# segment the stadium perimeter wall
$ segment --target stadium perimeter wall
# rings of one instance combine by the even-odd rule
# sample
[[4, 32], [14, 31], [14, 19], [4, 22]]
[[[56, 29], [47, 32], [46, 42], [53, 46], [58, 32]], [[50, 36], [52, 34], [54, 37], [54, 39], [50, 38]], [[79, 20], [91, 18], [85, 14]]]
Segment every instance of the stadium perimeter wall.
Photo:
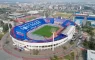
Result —
[[73, 36], [73, 35], [75, 32], [75, 26], [73, 26], [69, 31], [68, 29], [66, 33], [68, 33], [68, 32], [70, 33], [66, 35], [68, 36], [60, 40], [54, 41], [54, 43], [52, 42], [38, 43], [32, 43], [24, 41], [21, 41], [16, 39], [11, 36], [12, 39], [15, 45], [19, 46], [17, 47], [22, 47], [26, 46], [26, 48], [23, 48], [27, 51], [34, 49], [39, 50], [48, 49], [52, 49], [52, 46], [54, 46], [54, 48], [55, 48], [62, 45], [67, 42], [71, 40]]

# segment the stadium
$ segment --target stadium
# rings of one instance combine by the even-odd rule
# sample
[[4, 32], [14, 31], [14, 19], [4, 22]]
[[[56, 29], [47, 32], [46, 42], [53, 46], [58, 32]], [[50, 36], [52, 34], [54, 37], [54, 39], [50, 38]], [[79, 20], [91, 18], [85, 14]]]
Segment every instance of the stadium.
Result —
[[18, 25], [12, 28], [10, 32], [10, 35], [14, 44], [12, 44], [19, 48], [27, 51], [34, 50], [32, 49], [37, 50], [52, 49], [53, 49], [62, 45], [72, 39], [73, 36], [75, 32], [75, 28], [76, 24], [70, 20], [63, 19], [57, 18], [37, 18], [39, 19], [35, 19], [24, 23], [20, 25]]

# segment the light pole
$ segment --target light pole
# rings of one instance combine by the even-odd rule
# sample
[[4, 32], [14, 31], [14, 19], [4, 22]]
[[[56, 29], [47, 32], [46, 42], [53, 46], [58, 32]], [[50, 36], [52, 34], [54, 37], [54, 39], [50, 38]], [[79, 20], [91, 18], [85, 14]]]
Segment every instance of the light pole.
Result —
[[54, 28], [52, 28], [51, 31], [53, 35], [52, 47], [52, 51], [54, 51], [54, 40], [56, 29]]

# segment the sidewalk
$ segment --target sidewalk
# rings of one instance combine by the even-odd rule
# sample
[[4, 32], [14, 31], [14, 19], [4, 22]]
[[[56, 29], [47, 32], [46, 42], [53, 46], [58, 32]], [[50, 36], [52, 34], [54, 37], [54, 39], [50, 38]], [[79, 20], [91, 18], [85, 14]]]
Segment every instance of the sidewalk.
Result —
[[22, 60], [22, 58], [18, 58], [9, 54], [2, 50], [0, 50], [0, 60]]
[[80, 48], [77, 48], [74, 50], [75, 54], [75, 60], [84, 60], [82, 56], [82, 52]]
[[35, 58], [23, 58], [23, 60], [49, 60], [51, 59], [39, 58], [40, 59]]
[[0, 50], [2, 50], [2, 43], [0, 39]]

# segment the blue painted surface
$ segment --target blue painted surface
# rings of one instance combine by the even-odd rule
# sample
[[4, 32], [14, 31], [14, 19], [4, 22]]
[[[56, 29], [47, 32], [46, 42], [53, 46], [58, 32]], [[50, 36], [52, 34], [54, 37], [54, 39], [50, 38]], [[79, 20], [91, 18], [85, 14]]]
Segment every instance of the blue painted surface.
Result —
[[76, 16], [75, 19], [84, 19], [84, 17], [82, 16]]
[[[78, 19], [80, 21], [80, 25], [81, 25], [83, 20], [84, 20], [84, 17], [82, 16], [76, 16], [74, 21], [75, 23]], [[87, 19], [89, 21], [95, 21], [95, 17], [88, 16]], [[95, 25], [91, 25], [94, 26], [95, 26]]]
[[75, 23], [69, 20], [66, 20], [66, 22], [65, 20], [61, 26], [63, 26], [65, 28], [70, 25], [75, 25]]
[[[55, 20], [55, 18], [47, 18], [43, 19], [37, 19], [33, 21], [27, 22], [21, 25], [16, 26], [12, 29], [10, 34], [12, 34], [10, 35], [17, 39], [23, 41], [24, 40], [28, 40], [30, 42], [34, 42], [38, 43], [45, 42], [51, 42], [53, 40], [33, 40], [27, 37], [27, 32], [29, 32], [29, 31], [34, 29], [44, 24], [48, 24], [49, 23], [53, 24]], [[65, 28], [70, 25], [75, 25], [75, 23], [69, 20], [60, 20], [62, 21], [62, 25], [60, 26], [63, 26]], [[56, 38], [55, 36], [55, 41], [59, 40], [63, 38], [67, 37], [67, 36], [63, 34], [59, 34]]]
[[95, 17], [87, 17], [87, 20], [91, 20], [95, 21]]
[[[94, 20], [95, 22], [95, 17], [91, 17], [89, 16], [88, 15], [87, 20]], [[76, 16], [75, 19], [84, 19], [84, 16]]]

